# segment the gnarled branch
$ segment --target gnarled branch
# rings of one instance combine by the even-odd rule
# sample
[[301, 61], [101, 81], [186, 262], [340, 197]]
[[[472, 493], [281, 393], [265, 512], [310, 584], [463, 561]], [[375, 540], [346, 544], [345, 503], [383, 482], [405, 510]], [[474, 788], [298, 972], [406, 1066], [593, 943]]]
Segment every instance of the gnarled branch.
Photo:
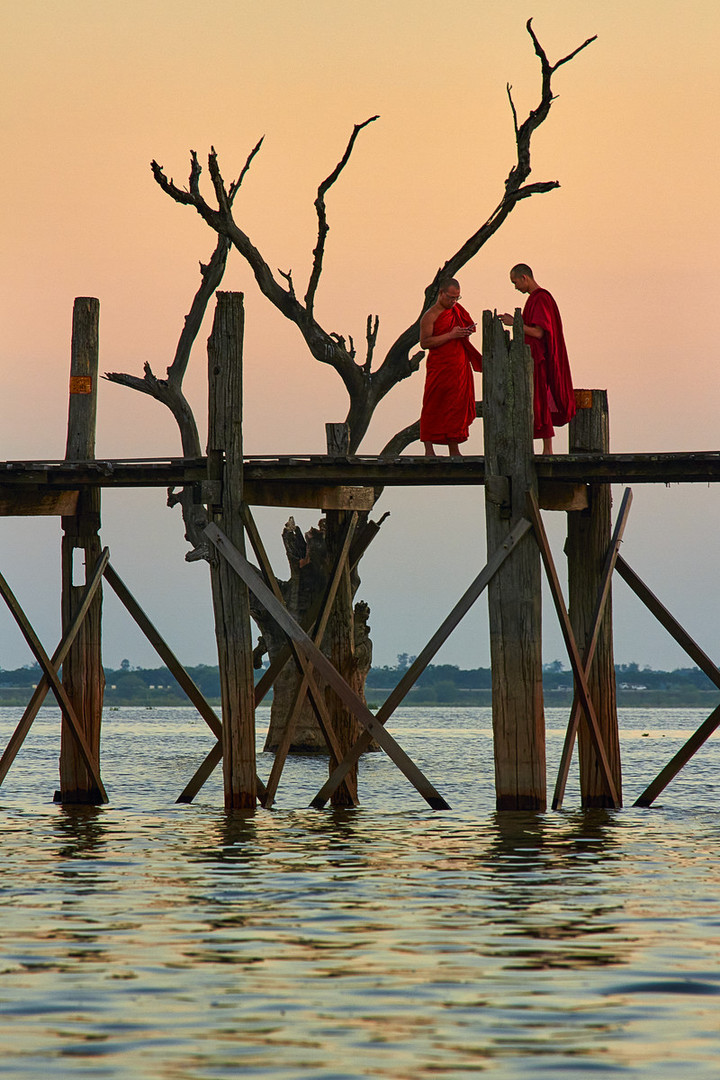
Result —
[[335, 183], [349, 159], [359, 132], [365, 127], [380, 118], [376, 115], [355, 126], [343, 156], [331, 174], [319, 185], [315, 204], [318, 220], [318, 237], [317, 244], [313, 252], [313, 265], [305, 297], [305, 304], [308, 314], [312, 314], [314, 307], [314, 301], [321, 274], [326, 238], [329, 228], [327, 221], [325, 202], [325, 196], [330, 187]]

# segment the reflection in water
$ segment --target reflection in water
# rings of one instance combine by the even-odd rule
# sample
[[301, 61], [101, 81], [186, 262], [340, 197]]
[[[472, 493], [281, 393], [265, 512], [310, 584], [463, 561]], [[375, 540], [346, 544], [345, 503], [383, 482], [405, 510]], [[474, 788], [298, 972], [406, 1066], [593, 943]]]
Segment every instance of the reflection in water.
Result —
[[[558, 814], [494, 813], [491, 792], [474, 785], [478, 762], [458, 759], [438, 737], [424, 743], [415, 712], [401, 740], [414, 757], [435, 753], [427, 771], [447, 779], [456, 811], [437, 815], [424, 808], [375, 754], [364, 784], [382, 793], [359, 809], [320, 812], [304, 809], [225, 813], [218, 802], [176, 807], [169, 746], [188, 728], [188, 717], [154, 716], [152, 729], [129, 716], [106, 737], [114, 803], [105, 807], [41, 806], [3, 790], [0, 950], [3, 1067], [12, 1075], [193, 1078], [244, 1074], [282, 1078], [447, 1078], [480, 1073], [508, 1080], [531, 1077], [716, 1078], [720, 1039], [717, 1025], [720, 819], [714, 811], [696, 812], [697, 786], [679, 811], [569, 811]], [[313, 792], [314, 778], [300, 777], [284, 796], [301, 808]], [[720, 750], [697, 780], [701, 787], [714, 781]], [[134, 759], [129, 765], [122, 740], [132, 730]], [[49, 762], [43, 757], [35, 767], [45, 782]], [[198, 747], [203, 749], [208, 735], [198, 726]], [[641, 779], [641, 759], [629, 761]], [[138, 760], [146, 762], [139, 787]]]

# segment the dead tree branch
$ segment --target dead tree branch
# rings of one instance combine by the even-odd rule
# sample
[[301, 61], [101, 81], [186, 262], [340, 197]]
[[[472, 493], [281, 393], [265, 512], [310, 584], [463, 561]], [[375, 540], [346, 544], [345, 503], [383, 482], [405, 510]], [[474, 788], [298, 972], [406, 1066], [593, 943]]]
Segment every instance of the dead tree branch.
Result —
[[[325, 196], [347, 164], [360, 131], [377, 119], [376, 115], [355, 126], [343, 156], [331, 174], [319, 185], [315, 206], [318, 222], [318, 233], [307, 290], [302, 303], [295, 295], [291, 275], [280, 273], [287, 283], [287, 289], [276, 279], [262, 255], [232, 217], [233, 185], [226, 189], [213, 148], [209, 157], [209, 170], [217, 206], [211, 207], [200, 192], [200, 169], [195, 152], [191, 153], [191, 167], [188, 189], [178, 188], [155, 161], [151, 165], [159, 186], [178, 203], [193, 206], [207, 224], [236, 247], [251, 268], [261, 292], [287, 318], [296, 324], [314, 358], [335, 368], [347, 389], [350, 403], [346, 419], [350, 432], [350, 453], [356, 451], [369, 426], [375, 408], [392, 387], [418, 370], [423, 354], [413, 351], [419, 342], [420, 314], [435, 300], [439, 281], [445, 276], [456, 276], [501, 226], [513, 209], [523, 200], [559, 187], [558, 180], [527, 182], [531, 172], [531, 136], [546, 119], [553, 101], [552, 75], [596, 39], [592, 37], [552, 65], [532, 28], [532, 19], [526, 25], [541, 66], [541, 87], [539, 105], [520, 123], [509, 85], [508, 92], [516, 144], [516, 159], [504, 183], [503, 197], [483, 225], [439, 268], [425, 290], [417, 319], [398, 336], [377, 368], [372, 370], [378, 325], [368, 326], [366, 359], [357, 363], [351, 337], [326, 331], [314, 318], [314, 303], [322, 271], [328, 227]], [[260, 148], [259, 142], [246, 162], [246, 167]]]
[[[108, 380], [149, 395], [169, 408], [176, 420], [180, 434], [183, 457], [200, 458], [202, 453], [197, 425], [192, 409], [183, 392], [182, 385], [193, 345], [199, 332], [209, 302], [222, 281], [231, 244], [225, 236], [218, 236], [216, 247], [208, 264], [200, 264], [201, 283], [185, 318], [172, 363], [167, 369], [167, 376], [164, 380], [155, 375], [149, 362], [144, 363], [144, 377], [139, 377], [124, 373], [108, 372], [103, 376]], [[196, 549], [206, 550], [206, 543], [202, 532], [208, 520], [202, 506], [193, 502], [191, 489], [186, 488], [179, 492], [168, 491], [168, 505], [181, 504], [187, 539]]]

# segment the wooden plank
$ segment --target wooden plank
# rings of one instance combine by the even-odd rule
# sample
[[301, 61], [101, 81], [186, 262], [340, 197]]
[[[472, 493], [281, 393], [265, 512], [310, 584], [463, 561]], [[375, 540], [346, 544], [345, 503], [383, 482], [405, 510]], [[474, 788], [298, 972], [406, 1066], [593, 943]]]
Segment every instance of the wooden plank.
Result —
[[289, 637], [295, 642], [362, 724], [368, 728], [378, 743], [433, 809], [450, 809], [447, 803], [408, 756], [341, 677], [330, 662], [277, 600], [261, 579], [257, 572], [214, 523], [210, 523], [203, 532], [253, 592]]
[[702, 649], [629, 565], [622, 556], [617, 556], [616, 569], [619, 574], [681, 647], [716, 686], [720, 689], [720, 670]]
[[[615, 569], [658, 620], [710, 680], [720, 689], [720, 670], [622, 557], [618, 557]], [[717, 728], [720, 723], [720, 706], [718, 706], [646, 788], [636, 801], [635, 806], [647, 807], [651, 804]]]
[[276, 484], [262, 481], [251, 481], [246, 484], [244, 490], [246, 503], [252, 505], [311, 508], [326, 510], [372, 510], [375, 502], [375, 488], [371, 487], [342, 485], [334, 486], [293, 483]]
[[112, 565], [108, 563], [104, 572], [105, 578], [126, 609], [172, 674], [186, 695], [206, 722], [216, 738], [221, 738], [222, 722], [164, 639]]
[[[338, 485], [371, 487], [389, 486], [482, 485], [485, 481], [485, 459], [481, 456], [423, 458], [409, 455], [389, 460], [378, 455], [355, 455], [346, 459], [328, 459], [327, 455], [282, 456], [271, 457], [245, 456], [244, 461], [244, 479], [247, 484], [258, 482], [270, 485], [308, 484], [332, 487]], [[155, 487], [190, 486], [207, 479], [207, 459], [95, 459], [85, 462], [0, 461], [0, 486], [36, 489], [40, 484], [57, 489], [75, 489], [83, 487]], [[720, 483], [720, 452], [713, 451], [657, 453], [538, 455], [534, 461], [538, 482], [549, 480], [571, 483]]]
[[671, 760], [645, 789], [633, 805], [639, 807], [649, 807], [658, 796], [688, 762], [720, 725], [720, 706], [719, 704], [706, 720], [678, 751]]
[[[50, 682], [44, 674], [32, 694], [31, 698], [0, 759], [0, 786], [4, 780], [50, 688]], [[109, 558], [109, 550], [105, 548], [86, 587], [84, 598], [75, 613], [73, 621], [61, 640], [50, 661], [53, 668], [57, 673], [81, 626], [97, 590], [102, 582], [103, 572]]]
[[532, 521], [554, 603], [573, 672], [576, 690], [590, 730], [599, 765], [612, 805], [618, 808], [621, 804], [619, 795], [616, 789], [584, 673], [582, 662], [576, 644], [563, 598], [562, 592], [549, 545], [535, 497], [532, 492], [528, 492], [528, 513]]
[[[178, 800], [190, 803], [221, 759], [222, 753], [220, 746], [216, 746], [210, 752], [189, 782]], [[289, 643], [275, 658], [255, 686], [255, 705], [258, 706], [269, 691], [280, 672], [292, 655]], [[357, 564], [364, 553], [377, 535], [382, 523], [389, 514], [385, 513], [378, 522], [368, 521], [354, 538], [349, 556], [351, 569]], [[320, 601], [311, 613], [303, 629], [307, 629], [313, 625], [322, 607]], [[257, 782], [261, 803], [265, 799], [264, 787], [258, 777]]]
[[0, 516], [37, 516], [72, 515], [76, 512], [78, 500], [78, 490], [42, 491], [33, 491], [19, 490], [9, 485], [1, 485], [0, 490]]
[[[521, 540], [532, 527], [526, 519], [521, 519], [469, 587], [392, 691], [376, 714], [376, 720], [384, 726], [450, 635], [484, 590], [492, 577]], [[369, 748], [372, 742], [372, 735], [365, 730], [314, 798], [310, 805], [316, 808], [322, 808], [335, 790], [342, 783], [351, 767]]]
[[[105, 571], [106, 580], [175, 678], [181, 688], [218, 739], [222, 739], [222, 724], [220, 719], [138, 602], [112, 566], [108, 564]], [[213, 763], [204, 774], [204, 778], [195, 791], [192, 780], [186, 787], [176, 802], [191, 802], [194, 796], [222, 758], [222, 745], [219, 741], [210, 753]], [[264, 786], [257, 776], [258, 790], [264, 794]]]
[[541, 509], [571, 512], [585, 510], [589, 507], [588, 490], [587, 485], [575, 483], [569, 484], [551, 480], [538, 481], [538, 501]]
[[[309, 688], [317, 719], [329, 749], [338, 761], [342, 755], [323, 694], [319, 691], [310, 665], [292, 640], [291, 647], [302, 676], [293, 706], [276, 749], [263, 803], [266, 808], [272, 805], [306, 693]], [[343, 571], [347, 561], [358, 518], [355, 511], [347, 523], [344, 538], [313, 635], [314, 645], [320, 647], [335, 600]], [[243, 507], [243, 520], [255, 553], [266, 581], [278, 602], [283, 604], [282, 595], [249, 508]], [[352, 801], [357, 805], [357, 790], [355, 782], [350, 784]]]
[[[101, 779], [98, 764], [91, 748], [86, 739], [85, 733], [71, 701], [59, 677], [53, 662], [44, 649], [3, 575], [0, 572], [0, 590], [12, 615], [19, 627], [28, 645], [43, 671], [57, 700], [63, 716], [76, 740], [79, 754], [103, 803], [108, 803], [108, 797]], [[93, 597], [85, 609], [85, 618], [90, 609]]]
[[[611, 582], [632, 500], [632, 491], [626, 488], [623, 498], [600, 581], [598, 594], [583, 657], [584, 674], [587, 680], [592, 665], [609, 594]], [[574, 699], [564, 742], [552, 804], [552, 809], [559, 809], [562, 805], [575, 740], [582, 711], [579, 700]]]
[[[211, 750], [206, 756], [198, 769], [176, 800], [177, 803], [191, 803], [200, 790], [222, 759], [222, 741], [217, 741]], [[257, 789], [261, 799], [264, 797], [264, 785], [257, 777]]]

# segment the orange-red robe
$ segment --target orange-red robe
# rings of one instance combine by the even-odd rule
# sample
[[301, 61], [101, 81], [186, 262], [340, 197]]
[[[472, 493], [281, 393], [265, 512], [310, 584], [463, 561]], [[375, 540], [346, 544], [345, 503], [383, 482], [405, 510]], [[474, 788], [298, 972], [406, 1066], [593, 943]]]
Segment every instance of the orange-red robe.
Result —
[[534, 362], [534, 438], [552, 438], [555, 426], [564, 426], [575, 414], [576, 408], [572, 381], [560, 314], [556, 302], [548, 291], [539, 287], [529, 295], [523, 311], [523, 320], [526, 325], [542, 328], [544, 332], [542, 338], [525, 335], [525, 343], [530, 346]]
[[[427, 351], [426, 376], [420, 424], [420, 441], [438, 444], [460, 443], [468, 439], [470, 425], [476, 416], [475, 393], [473, 370], [482, 371], [482, 356], [467, 338], [459, 338]], [[433, 336], [439, 336], [450, 331], [455, 326], [473, 326], [475, 321], [459, 303], [439, 313], [433, 327]]]

